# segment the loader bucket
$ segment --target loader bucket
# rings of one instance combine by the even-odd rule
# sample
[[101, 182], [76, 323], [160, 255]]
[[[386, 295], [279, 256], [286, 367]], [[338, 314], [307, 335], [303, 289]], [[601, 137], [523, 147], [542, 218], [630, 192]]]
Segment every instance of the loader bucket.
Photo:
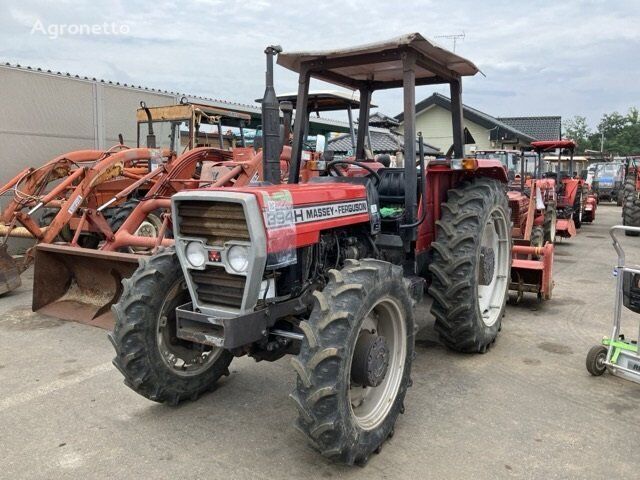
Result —
[[129, 278], [138, 267], [139, 255], [115, 252], [109, 252], [52, 244], [39, 244], [35, 250], [34, 276], [32, 310], [62, 319], [74, 321], [109, 329], [113, 328], [114, 320], [110, 307], [117, 302], [122, 292], [122, 278]]
[[4, 294], [17, 288], [21, 285], [20, 271], [16, 262], [10, 254], [8, 253], [6, 244], [0, 246], [0, 295]]

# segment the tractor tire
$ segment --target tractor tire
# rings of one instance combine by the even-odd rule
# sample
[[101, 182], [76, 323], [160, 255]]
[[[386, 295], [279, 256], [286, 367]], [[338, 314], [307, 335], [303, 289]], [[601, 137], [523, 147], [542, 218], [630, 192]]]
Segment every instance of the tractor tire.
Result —
[[607, 354], [607, 348], [602, 345], [594, 345], [589, 351], [586, 358], [586, 367], [589, 373], [594, 376], [601, 376], [606, 370], [606, 365], [604, 364]]
[[443, 215], [436, 223], [437, 227], [436, 241], [432, 243], [433, 260], [429, 268], [432, 278], [429, 294], [433, 297], [431, 312], [436, 318], [435, 329], [446, 346], [456, 351], [484, 353], [495, 340], [501, 328], [501, 323], [508, 295], [511, 261], [511, 233], [508, 201], [502, 184], [495, 179], [476, 178], [448, 191], [448, 200], [441, 205]]
[[544, 231], [542, 226], [533, 226], [530, 239], [530, 245], [533, 247], [537, 247], [541, 248], [545, 242], [545, 236]]
[[[56, 216], [59, 212], [59, 208], [43, 208], [39, 223], [40, 227], [50, 226]], [[63, 227], [58, 235], [57, 234], [56, 240], [60, 241], [69, 242], [73, 239], [73, 235], [68, 224]]]
[[[638, 198], [638, 193], [636, 190], [636, 180], [635, 175], [628, 175], [625, 180], [624, 189], [624, 202], [622, 211], [623, 225], [640, 227], [640, 201]], [[625, 231], [625, 235], [630, 236], [638, 236], [638, 233]]]
[[584, 208], [584, 192], [581, 187], [580, 189], [576, 194], [573, 207], [573, 218], [576, 229], [580, 229], [582, 225], [583, 220]]
[[108, 335], [116, 351], [113, 363], [124, 376], [124, 383], [137, 393], [153, 401], [175, 405], [185, 399], [196, 400], [200, 394], [211, 389], [222, 375], [228, 375], [228, 367], [233, 357], [227, 350], [189, 342], [176, 337], [175, 307], [189, 301], [189, 295], [175, 251], [171, 249], [161, 249], [156, 255], [142, 260], [139, 267], [130, 279], [123, 280], [123, 292], [119, 302], [112, 307], [116, 320], [114, 331]]
[[[94, 249], [98, 247], [100, 240], [97, 234], [91, 232], [83, 233], [78, 237], [78, 245], [83, 248]], [[40, 219], [39, 224], [41, 227], [50, 225], [59, 212], [59, 208], [45, 208]], [[65, 224], [55, 239], [55, 241], [69, 242], [73, 241], [74, 233], [70, 228], [69, 224]]]
[[340, 463], [364, 465], [372, 453], [378, 452], [386, 439], [392, 436], [398, 415], [404, 412], [404, 398], [411, 383], [410, 373], [414, 352], [414, 327], [413, 304], [403, 280], [402, 268], [383, 261], [366, 259], [359, 261], [350, 260], [342, 270], [329, 270], [330, 279], [323, 291], [314, 292], [314, 307], [308, 320], [300, 323], [304, 335], [299, 354], [290, 361], [297, 373], [296, 387], [290, 396], [299, 410], [297, 428], [310, 440], [313, 447], [323, 455]]
[[[134, 233], [140, 236], [157, 237], [160, 231], [163, 222], [161, 216], [161, 212], [155, 211], [149, 213], [138, 228]], [[110, 229], [115, 233], [123, 224], [140, 202], [136, 199], [128, 200], [115, 210], [109, 221]], [[119, 250], [129, 253], [142, 253], [151, 250], [143, 247], [125, 247]]]
[[556, 232], [557, 216], [556, 206], [553, 204], [551, 204], [546, 207], [544, 215], [543, 227], [544, 235], [544, 242], [555, 243]]

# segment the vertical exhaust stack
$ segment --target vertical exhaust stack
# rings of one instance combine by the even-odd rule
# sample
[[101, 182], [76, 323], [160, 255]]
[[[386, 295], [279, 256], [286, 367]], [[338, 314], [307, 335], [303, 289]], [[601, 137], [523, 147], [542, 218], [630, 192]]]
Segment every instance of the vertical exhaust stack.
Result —
[[147, 116], [148, 132], [146, 143], [147, 148], [151, 148], [156, 149], [156, 138], [154, 132], [153, 125], [153, 121], [151, 113], [149, 109], [146, 105], [144, 101], [141, 101], [140, 104], [141, 108], [143, 108]]
[[263, 147], [264, 177], [265, 181], [275, 184], [280, 184], [280, 155], [282, 144], [280, 137], [280, 119], [279, 106], [274, 87], [273, 70], [273, 60], [274, 56], [282, 51], [281, 46], [270, 46], [265, 49], [267, 63], [266, 78], [266, 86], [262, 102]]

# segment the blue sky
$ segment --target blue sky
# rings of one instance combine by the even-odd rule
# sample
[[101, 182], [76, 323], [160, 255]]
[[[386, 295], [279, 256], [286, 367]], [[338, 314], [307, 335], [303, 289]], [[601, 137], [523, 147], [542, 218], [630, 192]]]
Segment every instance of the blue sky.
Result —
[[[3, 1], [0, 5], [0, 60], [139, 85], [248, 103], [261, 96], [264, 89], [264, 46], [278, 43], [286, 50], [315, 49], [355, 45], [417, 31], [430, 38], [465, 32], [465, 38], [457, 44], [457, 52], [475, 62], [485, 74], [467, 80], [463, 85], [464, 103], [496, 116], [543, 115], [584, 115], [594, 125], [603, 113], [615, 110], [624, 112], [631, 106], [640, 106], [640, 0], [569, 0], [559, 1], [485, 0], [391, 2], [351, 0], [312, 2], [258, 0], [250, 1], [217, 0], [165, 1], [120, 0], [68, 1]], [[396, 115], [401, 109], [400, 91], [374, 93], [374, 101], [384, 113]], [[102, 34], [63, 34], [54, 39], [51, 32], [70, 25], [100, 25]], [[279, 93], [295, 91], [296, 77], [280, 68], [276, 72], [276, 88]], [[447, 94], [446, 88], [421, 87], [417, 93], [418, 100], [436, 91]], [[435, 38], [444, 46], [453, 46], [447, 38]]]

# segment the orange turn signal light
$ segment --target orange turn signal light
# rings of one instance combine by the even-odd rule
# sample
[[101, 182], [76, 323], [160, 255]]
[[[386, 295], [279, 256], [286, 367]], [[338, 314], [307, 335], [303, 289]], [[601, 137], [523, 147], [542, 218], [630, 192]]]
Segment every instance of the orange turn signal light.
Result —
[[463, 158], [462, 163], [462, 168], [465, 170], [474, 170], [478, 168], [478, 163], [476, 159], [468, 157], [469, 158]]

